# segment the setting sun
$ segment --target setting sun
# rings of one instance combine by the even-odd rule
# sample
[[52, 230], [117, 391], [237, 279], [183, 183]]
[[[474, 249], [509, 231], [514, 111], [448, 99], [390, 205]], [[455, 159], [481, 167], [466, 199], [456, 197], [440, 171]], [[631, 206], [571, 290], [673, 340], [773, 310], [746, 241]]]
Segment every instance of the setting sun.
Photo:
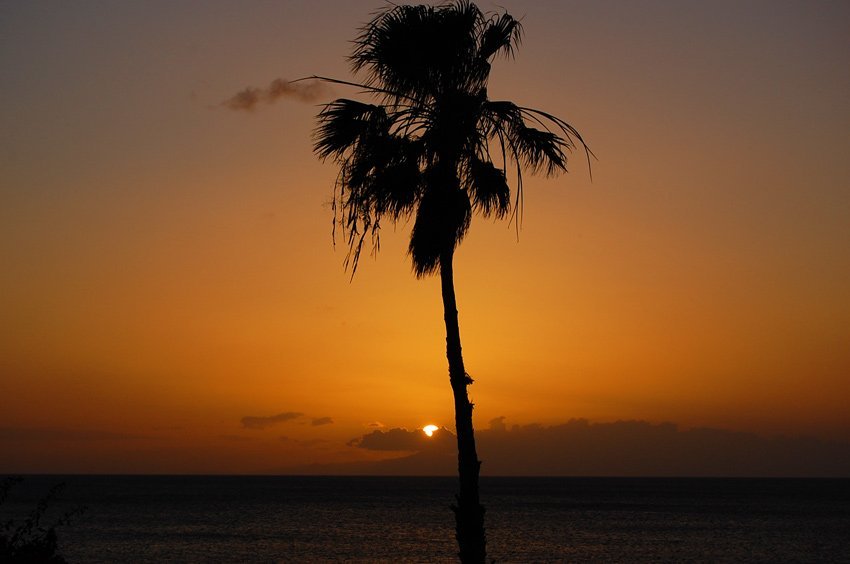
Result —
[[423, 432], [430, 437], [434, 435], [432, 434], [440, 428], [437, 425], [429, 424], [422, 428]]

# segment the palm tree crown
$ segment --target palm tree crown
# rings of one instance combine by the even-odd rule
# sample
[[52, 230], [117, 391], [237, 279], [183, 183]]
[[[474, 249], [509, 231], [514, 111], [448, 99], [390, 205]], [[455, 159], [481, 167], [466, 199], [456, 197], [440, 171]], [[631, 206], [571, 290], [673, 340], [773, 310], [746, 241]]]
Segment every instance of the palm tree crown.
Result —
[[[567, 153], [579, 143], [590, 153], [576, 129], [553, 115], [506, 101], [490, 101], [487, 89], [492, 61], [499, 56], [512, 56], [522, 37], [521, 23], [507, 14], [486, 14], [468, 0], [459, 0], [452, 4], [437, 6], [394, 6], [379, 13], [361, 31], [350, 59], [354, 72], [364, 78], [361, 83], [335, 82], [360, 86], [374, 97], [374, 104], [341, 98], [323, 107], [315, 134], [315, 151], [321, 159], [333, 158], [340, 166], [334, 197], [335, 218], [342, 227], [349, 251], [345, 264], [355, 271], [366, 237], [370, 237], [376, 249], [382, 220], [414, 219], [409, 249], [415, 274], [420, 277], [439, 271], [442, 257], [450, 256], [469, 229], [472, 213], [501, 218], [517, 212], [522, 200], [522, 168], [549, 175], [566, 170]], [[516, 193], [512, 196], [507, 177], [509, 167], [516, 172]]]

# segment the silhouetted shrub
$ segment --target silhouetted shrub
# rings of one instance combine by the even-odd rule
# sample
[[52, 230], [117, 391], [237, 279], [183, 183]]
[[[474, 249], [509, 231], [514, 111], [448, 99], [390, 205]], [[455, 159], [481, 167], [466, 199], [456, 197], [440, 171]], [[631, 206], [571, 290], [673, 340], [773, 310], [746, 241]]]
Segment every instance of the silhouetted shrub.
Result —
[[[66, 564], [66, 560], [58, 553], [56, 528], [69, 523], [72, 517], [83, 512], [84, 508], [80, 507], [66, 513], [57, 520], [48, 525], [42, 524], [46, 511], [65, 486], [61, 483], [51, 488], [47, 495], [39, 501], [35, 508], [25, 520], [17, 521], [12, 518], [0, 523], [0, 563], [28, 563]], [[5, 502], [12, 487], [23, 480], [19, 477], [9, 477], [0, 482], [0, 506]]]

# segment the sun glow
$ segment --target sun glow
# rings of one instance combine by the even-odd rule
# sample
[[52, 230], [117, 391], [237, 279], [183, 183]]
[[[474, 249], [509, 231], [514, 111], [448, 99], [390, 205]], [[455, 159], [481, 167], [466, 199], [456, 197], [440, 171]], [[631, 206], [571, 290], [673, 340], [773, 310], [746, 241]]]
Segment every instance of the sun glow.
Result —
[[439, 429], [439, 427], [435, 425], [431, 424], [429, 424], [422, 428], [423, 432], [429, 437], [433, 436], [433, 433]]

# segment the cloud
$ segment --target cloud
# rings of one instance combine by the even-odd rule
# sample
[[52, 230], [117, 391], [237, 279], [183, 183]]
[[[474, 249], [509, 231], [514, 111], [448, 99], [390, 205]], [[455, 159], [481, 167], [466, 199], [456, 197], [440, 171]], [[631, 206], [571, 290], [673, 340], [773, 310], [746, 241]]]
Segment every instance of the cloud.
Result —
[[495, 431], [506, 431], [507, 427], [505, 423], [506, 418], [505, 416], [501, 416], [491, 420], [489, 423], [490, 430]]
[[386, 451], [415, 451], [421, 449], [421, 437], [418, 435], [425, 435], [421, 432], [411, 431], [401, 428], [394, 428], [387, 431], [377, 430], [357, 438], [353, 439], [347, 443], [350, 446], [371, 450]]
[[706, 428], [683, 430], [673, 423], [656, 424], [643, 421], [620, 421], [609, 423], [592, 423], [584, 419], [576, 419], [560, 425], [544, 426], [537, 424], [507, 427], [501, 418], [487, 430], [477, 433], [480, 457], [484, 462], [483, 471], [489, 474], [518, 475], [665, 476], [850, 476], [850, 444], [827, 442], [809, 438], [766, 438], [754, 434]]
[[314, 102], [321, 98], [330, 96], [333, 90], [322, 82], [315, 80], [300, 82], [293, 82], [279, 78], [274, 80], [265, 88], [248, 87], [240, 91], [230, 98], [222, 102], [222, 106], [235, 111], [253, 111], [260, 103], [271, 104], [284, 97], [303, 102]]
[[298, 412], [284, 412], [276, 415], [264, 417], [252, 416], [246, 416], [241, 419], [242, 428], [259, 430], [267, 428], [277, 424], [296, 419], [301, 417], [305, 414]]
[[454, 445], [454, 435], [445, 428], [435, 431], [433, 437], [428, 437], [421, 429], [409, 430], [402, 428], [395, 428], [385, 431], [377, 430], [347, 442], [348, 446], [376, 451], [417, 451], [441, 449]]
[[[534, 424], [508, 426], [504, 417], [491, 420], [489, 428], [476, 431], [478, 454], [483, 463], [482, 474], [493, 476], [660, 476], [819, 477], [850, 477], [850, 443], [818, 440], [814, 438], [764, 437], [748, 433], [705, 428], [683, 429], [672, 423], [652, 423], [644, 421], [619, 421], [608, 423], [592, 423], [584, 419], [575, 419], [562, 424], [549, 426]], [[445, 430], [428, 440], [421, 431], [396, 428], [385, 431], [377, 430], [348, 442], [349, 446], [388, 453], [409, 453], [404, 456], [378, 461], [311, 466], [297, 469], [298, 473], [330, 474], [421, 475], [453, 475], [457, 469], [455, 437]]]
[[333, 424], [334, 420], [330, 417], [319, 417], [317, 418], [313, 418], [311, 424], [313, 426], [320, 426], [324, 425]]

